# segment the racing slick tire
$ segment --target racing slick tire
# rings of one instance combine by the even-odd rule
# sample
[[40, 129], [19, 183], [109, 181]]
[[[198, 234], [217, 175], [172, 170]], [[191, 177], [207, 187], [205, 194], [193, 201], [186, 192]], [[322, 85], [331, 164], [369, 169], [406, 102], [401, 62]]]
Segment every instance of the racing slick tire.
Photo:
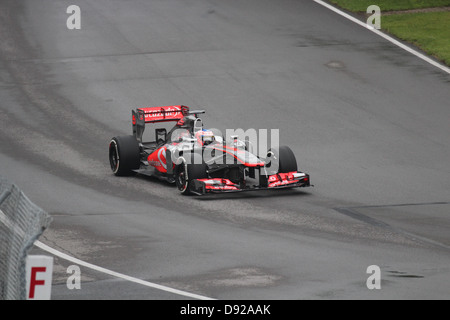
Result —
[[111, 168], [115, 176], [130, 176], [136, 173], [132, 171], [140, 168], [140, 149], [139, 144], [134, 136], [119, 136], [111, 139], [109, 146], [109, 157]]
[[293, 172], [298, 170], [296, 158], [292, 150], [287, 146], [280, 146], [279, 148], [269, 149], [267, 158], [271, 162], [266, 166], [269, 170], [271, 174]]
[[[181, 194], [186, 195], [192, 194], [191, 190], [192, 186], [193, 180], [198, 179], [203, 179], [208, 178], [207, 170], [207, 166], [202, 158], [201, 163], [194, 162], [194, 153], [188, 153], [180, 157], [178, 165], [176, 165], [174, 172], [174, 176], [177, 187]], [[190, 161], [187, 161], [188, 157]]]

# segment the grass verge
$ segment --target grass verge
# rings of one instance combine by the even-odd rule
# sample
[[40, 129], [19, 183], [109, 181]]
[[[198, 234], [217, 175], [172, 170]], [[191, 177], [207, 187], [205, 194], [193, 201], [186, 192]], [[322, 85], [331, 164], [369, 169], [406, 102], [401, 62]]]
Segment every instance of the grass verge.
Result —
[[330, 2], [350, 11], [355, 12], [366, 12], [367, 8], [371, 5], [378, 5], [382, 11], [406, 10], [427, 8], [440, 7], [450, 6], [450, 0], [329, 0]]
[[411, 43], [419, 47], [428, 54], [437, 58], [450, 66], [450, 12], [430, 12], [426, 13], [421, 13], [399, 14], [386, 16], [382, 16], [381, 25], [383, 29], [403, 40]]

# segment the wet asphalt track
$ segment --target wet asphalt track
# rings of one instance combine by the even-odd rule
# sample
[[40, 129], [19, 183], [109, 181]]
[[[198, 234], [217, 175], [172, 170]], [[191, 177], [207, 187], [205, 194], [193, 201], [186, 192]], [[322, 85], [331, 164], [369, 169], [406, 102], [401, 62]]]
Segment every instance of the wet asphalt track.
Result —
[[[230, 0], [98, 1], [76, 0], [82, 11], [82, 30], [72, 32], [66, 28], [66, 8], [75, 1], [37, 0], [3, 0], [0, 4], [0, 173], [23, 189], [33, 201], [52, 214], [54, 221], [41, 239], [46, 244], [85, 261], [144, 280], [220, 299], [382, 299], [450, 298], [450, 139], [450, 76], [311, 1]], [[134, 107], [183, 104], [208, 110], [203, 120], [212, 128], [280, 128], [282, 144], [291, 146], [297, 156], [300, 169], [310, 173], [316, 188], [275, 192], [248, 193], [198, 198], [180, 196], [172, 186], [145, 177], [117, 178], [111, 174], [107, 157], [107, 143], [112, 136], [131, 133], [130, 112]], [[82, 268], [82, 289], [69, 291], [65, 285], [68, 262], [56, 258], [53, 299], [179, 299], [183, 297], [120, 280]], [[366, 267], [376, 264], [382, 268], [382, 290], [369, 291], [366, 286]]]

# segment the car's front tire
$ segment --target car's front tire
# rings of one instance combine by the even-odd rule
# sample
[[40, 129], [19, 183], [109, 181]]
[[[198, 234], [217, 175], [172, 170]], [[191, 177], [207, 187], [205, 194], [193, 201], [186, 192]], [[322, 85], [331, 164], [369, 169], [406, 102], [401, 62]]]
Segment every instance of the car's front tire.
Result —
[[270, 172], [270, 174], [284, 173], [291, 172], [299, 170], [298, 169], [296, 158], [293, 152], [289, 147], [285, 146], [279, 146], [281, 147], [271, 149], [268, 151], [268, 155], [267, 157], [268, 161], [268, 165], [266, 167]]
[[[186, 154], [179, 158], [178, 163], [175, 168], [174, 174], [177, 187], [181, 194], [186, 195], [191, 194], [193, 180], [198, 179], [203, 179], [208, 178], [207, 167], [203, 160], [199, 163], [194, 162], [194, 154]], [[187, 157], [191, 160], [189, 162]]]

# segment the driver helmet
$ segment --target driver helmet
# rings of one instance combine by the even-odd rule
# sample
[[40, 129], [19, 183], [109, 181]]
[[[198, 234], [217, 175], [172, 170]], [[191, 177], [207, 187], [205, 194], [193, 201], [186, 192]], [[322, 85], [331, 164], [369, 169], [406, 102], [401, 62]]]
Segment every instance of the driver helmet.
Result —
[[214, 134], [213, 131], [204, 129], [202, 129], [195, 134], [195, 136], [199, 145], [204, 146], [206, 146], [214, 142], [215, 140]]

